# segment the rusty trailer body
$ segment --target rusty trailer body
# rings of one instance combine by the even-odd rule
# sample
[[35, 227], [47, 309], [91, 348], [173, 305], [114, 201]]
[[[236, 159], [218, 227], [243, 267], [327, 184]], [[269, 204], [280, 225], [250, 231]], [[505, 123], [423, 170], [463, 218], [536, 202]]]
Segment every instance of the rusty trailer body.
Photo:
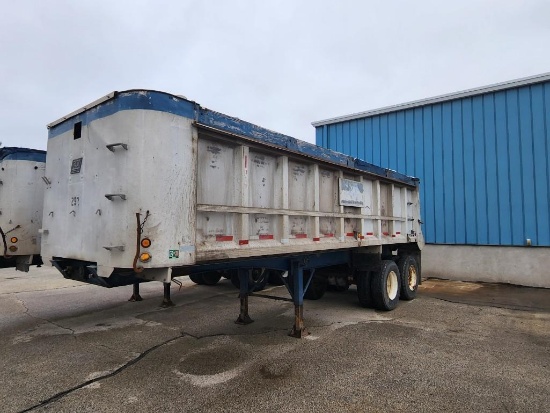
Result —
[[[163, 281], [168, 286], [174, 276], [186, 274], [200, 284], [213, 284], [223, 275], [231, 276], [241, 291], [241, 322], [248, 322], [247, 296], [270, 276], [286, 284], [296, 307], [297, 319], [301, 321], [302, 297], [321, 295], [328, 283], [342, 286], [357, 283], [361, 303], [387, 309], [393, 308], [400, 296], [413, 295], [420, 277], [420, 251], [423, 246], [417, 180], [204, 108], [182, 97], [158, 91], [133, 90], [113, 93], [49, 125], [48, 156], [46, 174], [49, 184], [45, 192], [42, 255], [67, 277], [108, 287], [134, 284], [134, 298], [139, 298], [138, 283], [145, 280]], [[300, 335], [303, 329], [297, 320], [295, 335]], [[164, 301], [169, 304], [169, 287]], [[386, 294], [375, 293], [376, 287]]]

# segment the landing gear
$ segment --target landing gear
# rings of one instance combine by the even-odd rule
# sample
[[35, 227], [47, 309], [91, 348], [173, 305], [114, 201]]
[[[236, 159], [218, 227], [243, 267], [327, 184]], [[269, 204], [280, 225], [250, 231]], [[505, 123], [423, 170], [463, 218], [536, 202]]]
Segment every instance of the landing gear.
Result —
[[[249, 324], [253, 322], [248, 313], [248, 297], [250, 292], [249, 289], [249, 269], [239, 269], [236, 275], [238, 277], [239, 284], [240, 312], [235, 324], [245, 325]], [[234, 275], [232, 277], [232, 283], [233, 279]]]
[[161, 305], [161, 307], [166, 308], [171, 307], [176, 305], [171, 301], [170, 294], [170, 289], [171, 283], [163, 283], [164, 285], [164, 296], [163, 301]]
[[132, 302], [141, 301], [143, 300], [141, 296], [140, 297], [139, 287], [139, 283], [134, 283], [133, 286], [133, 293], [131, 297], [128, 301]]
[[[296, 338], [303, 338], [309, 334], [304, 324], [303, 311], [304, 287], [304, 270], [300, 263], [294, 260], [291, 264], [290, 278], [291, 280], [292, 290], [291, 294], [295, 309], [294, 325], [288, 336]], [[314, 270], [310, 270], [314, 272], [308, 272], [309, 277], [308, 282], [312, 282], [311, 278], [315, 276]], [[325, 288], [326, 290], [326, 283]]]

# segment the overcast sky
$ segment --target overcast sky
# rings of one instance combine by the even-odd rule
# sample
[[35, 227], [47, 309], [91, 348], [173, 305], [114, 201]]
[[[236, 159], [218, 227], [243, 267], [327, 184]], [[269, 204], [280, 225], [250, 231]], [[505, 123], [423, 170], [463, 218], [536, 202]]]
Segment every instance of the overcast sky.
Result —
[[183, 95], [207, 107], [314, 143], [314, 121], [533, 75], [550, 71], [550, 0], [345, 1], [341, 0], [291, 1], [243, 1], [47, 0], [0, 0], [0, 83], [2, 95], [0, 102], [0, 140], [4, 146], [20, 146], [46, 149], [47, 124], [114, 90], [137, 88], [155, 89]]

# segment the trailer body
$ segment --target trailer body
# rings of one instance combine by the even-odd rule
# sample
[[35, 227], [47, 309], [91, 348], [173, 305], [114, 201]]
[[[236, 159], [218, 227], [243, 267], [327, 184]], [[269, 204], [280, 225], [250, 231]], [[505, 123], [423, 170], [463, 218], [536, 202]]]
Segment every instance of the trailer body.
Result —
[[405, 251], [418, 256], [423, 244], [420, 216], [418, 180], [260, 127], [205, 108], [183, 97], [151, 90], [132, 90], [112, 93], [49, 125], [48, 154], [46, 173], [47, 185], [44, 201], [42, 255], [67, 277], [110, 287], [135, 283], [141, 280], [156, 280], [169, 284], [174, 275], [201, 273], [234, 269], [241, 281], [241, 299], [248, 293], [245, 270], [266, 268], [296, 275], [288, 286], [291, 293], [299, 297], [307, 289], [317, 268], [370, 261], [357, 258], [358, 254], [382, 257]]
[[46, 163], [46, 151], [13, 147], [2, 147], [0, 151], [0, 230], [1, 242], [0, 253], [2, 266], [15, 266], [17, 270], [27, 271], [34, 258], [40, 255], [40, 241], [41, 235], [39, 231], [41, 227], [43, 211], [43, 201], [45, 182], [43, 181]]

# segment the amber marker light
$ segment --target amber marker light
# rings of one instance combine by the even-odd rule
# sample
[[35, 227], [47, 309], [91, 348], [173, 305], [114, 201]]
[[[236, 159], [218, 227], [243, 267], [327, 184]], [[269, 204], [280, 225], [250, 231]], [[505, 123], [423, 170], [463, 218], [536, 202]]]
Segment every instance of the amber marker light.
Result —
[[18, 242], [18, 238], [16, 237], [11, 237], [10, 241], [12, 242], [10, 243], [16, 243]]
[[19, 249], [15, 246], [13, 245], [9, 247], [9, 249], [11, 252], [15, 252]]
[[147, 238], [145, 238], [141, 240], [141, 245], [143, 248], [147, 248], [151, 246], [151, 240]]
[[150, 261], [152, 257], [151, 256], [149, 253], [143, 253], [141, 254], [140, 255], [140, 261], [142, 262], [146, 262]]

